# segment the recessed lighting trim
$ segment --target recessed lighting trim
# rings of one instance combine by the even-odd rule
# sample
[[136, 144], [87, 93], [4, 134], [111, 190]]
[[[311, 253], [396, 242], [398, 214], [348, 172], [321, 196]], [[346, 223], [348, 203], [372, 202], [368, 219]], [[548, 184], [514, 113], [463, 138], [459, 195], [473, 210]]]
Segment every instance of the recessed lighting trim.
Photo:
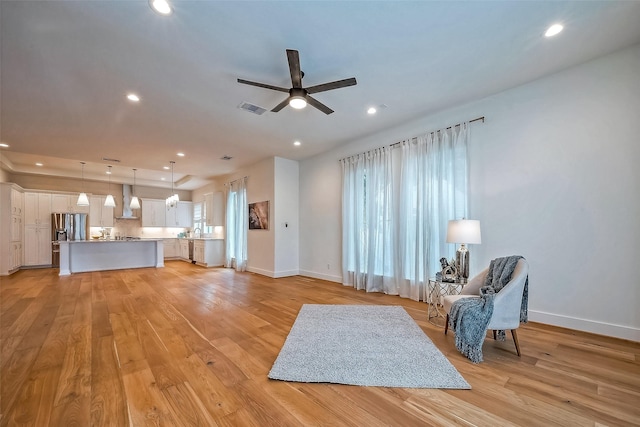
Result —
[[134, 102], [138, 102], [140, 101], [140, 97], [137, 94], [133, 93], [128, 93], [127, 96], [126, 96], [129, 101]]
[[301, 142], [296, 140], [296, 141], [293, 142], [293, 145], [296, 146], [300, 146], [301, 144]]
[[172, 9], [169, 3], [165, 0], [149, 0], [149, 4], [151, 5], [152, 9], [162, 15], [166, 16], [171, 14], [172, 13]]
[[178, 151], [177, 156], [182, 157], [186, 156], [185, 155], [184, 153], [180, 152], [179, 153]]
[[547, 37], [551, 37], [556, 35], [560, 33], [563, 29], [563, 25], [557, 23], [552, 25], [546, 30], [545, 35]]
[[42, 167], [43, 165], [44, 164], [40, 162], [36, 162], [35, 165], [39, 167]]
[[376, 114], [377, 110], [375, 107], [371, 107], [367, 109], [367, 114], [372, 115]]

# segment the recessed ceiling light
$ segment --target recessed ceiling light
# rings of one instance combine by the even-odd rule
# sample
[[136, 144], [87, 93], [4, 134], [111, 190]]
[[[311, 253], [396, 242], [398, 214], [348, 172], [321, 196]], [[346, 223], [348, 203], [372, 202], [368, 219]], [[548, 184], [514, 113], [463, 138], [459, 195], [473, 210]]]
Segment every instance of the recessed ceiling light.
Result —
[[178, 151], [177, 156], [182, 157], [186, 156], [185, 155], [184, 153], [180, 152], [179, 153]]
[[140, 100], [139, 96], [137, 94], [133, 93], [128, 93], [127, 95], [127, 99], [132, 102], [139, 102]]
[[163, 177], [160, 178], [162, 179], [160, 180], [165, 181], [165, 178]]
[[301, 142], [299, 141], [294, 141], [293, 145], [296, 146], [300, 146], [301, 144]]
[[368, 108], [367, 112], [369, 115], [373, 115], [376, 114], [377, 110], [375, 107], [372, 107]]
[[163, 166], [164, 171], [165, 170], [169, 170], [171, 168], [168, 166]]
[[549, 27], [545, 33], [545, 37], [550, 37], [554, 36], [558, 34], [563, 30], [563, 26], [560, 24], [554, 24]]
[[43, 163], [37, 162], [34, 164], [39, 167], [43, 166]]
[[9, 145], [5, 143], [0, 143], [0, 147], [5, 148], [9, 148]]
[[163, 15], [169, 15], [172, 13], [172, 9], [169, 3], [165, 0], [150, 0], [149, 2], [152, 8], [157, 12]]
[[111, 175], [112, 174], [111, 170], [107, 170], [106, 173], [107, 175]]

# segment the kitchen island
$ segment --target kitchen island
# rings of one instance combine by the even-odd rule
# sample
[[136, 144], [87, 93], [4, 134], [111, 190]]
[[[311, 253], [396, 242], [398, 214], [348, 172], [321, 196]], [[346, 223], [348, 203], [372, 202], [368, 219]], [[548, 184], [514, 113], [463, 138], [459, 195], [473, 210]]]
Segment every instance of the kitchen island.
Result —
[[97, 240], [75, 241], [60, 241], [60, 276], [70, 275], [71, 273], [150, 267], [164, 267], [163, 246], [163, 239], [146, 239], [142, 240]]

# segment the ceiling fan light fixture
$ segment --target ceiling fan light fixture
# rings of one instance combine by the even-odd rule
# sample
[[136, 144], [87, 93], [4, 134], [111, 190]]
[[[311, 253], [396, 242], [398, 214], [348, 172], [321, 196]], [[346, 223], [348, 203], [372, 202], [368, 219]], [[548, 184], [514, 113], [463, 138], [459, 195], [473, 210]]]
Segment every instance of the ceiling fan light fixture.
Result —
[[169, 15], [172, 13], [172, 9], [168, 1], [164, 0], [150, 0], [149, 3], [151, 6], [153, 10], [162, 15]]
[[547, 37], [552, 37], [560, 33], [563, 29], [563, 25], [562, 25], [558, 23], [552, 25], [546, 30], [545, 35]]
[[307, 106], [307, 102], [305, 98], [301, 96], [292, 96], [289, 101], [289, 104], [292, 108], [297, 109], [302, 109], [306, 107]]

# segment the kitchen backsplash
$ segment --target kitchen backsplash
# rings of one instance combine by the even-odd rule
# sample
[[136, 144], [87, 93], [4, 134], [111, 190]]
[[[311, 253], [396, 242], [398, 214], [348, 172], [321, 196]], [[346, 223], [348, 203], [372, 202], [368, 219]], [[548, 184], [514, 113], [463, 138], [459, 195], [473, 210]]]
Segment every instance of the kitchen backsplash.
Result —
[[[117, 236], [126, 237], [157, 238], [173, 238], [177, 237], [179, 233], [188, 232], [192, 229], [188, 228], [158, 227], [141, 227], [141, 219], [116, 219], [110, 233], [112, 240]], [[90, 232], [91, 235], [100, 235], [101, 227], [91, 227]]]

